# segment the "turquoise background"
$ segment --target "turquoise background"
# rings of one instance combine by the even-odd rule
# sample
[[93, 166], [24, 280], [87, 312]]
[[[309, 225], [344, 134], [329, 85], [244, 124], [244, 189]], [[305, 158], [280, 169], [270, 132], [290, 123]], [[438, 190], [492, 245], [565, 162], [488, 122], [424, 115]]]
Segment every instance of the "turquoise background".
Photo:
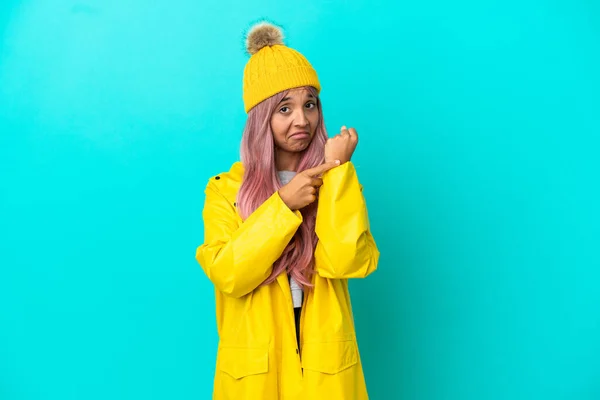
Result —
[[372, 229], [381, 251], [380, 270], [366, 280], [351, 282], [360, 347], [371, 399], [457, 400], [600, 399], [600, 158], [600, 3], [592, 0], [558, 1], [547, 0], [379, 2], [359, 0], [287, 2], [259, 0], [84, 1], [2, 1], [0, 13], [0, 400], [210, 399], [216, 343], [213, 289], [193, 257], [203, 235], [201, 212], [207, 178], [227, 169], [236, 159], [244, 117], [240, 80], [245, 62], [242, 34], [251, 22], [266, 16], [284, 26], [289, 45], [303, 51], [319, 72], [327, 124], [332, 134], [343, 124], [357, 127], [361, 140], [354, 158], [369, 206]]

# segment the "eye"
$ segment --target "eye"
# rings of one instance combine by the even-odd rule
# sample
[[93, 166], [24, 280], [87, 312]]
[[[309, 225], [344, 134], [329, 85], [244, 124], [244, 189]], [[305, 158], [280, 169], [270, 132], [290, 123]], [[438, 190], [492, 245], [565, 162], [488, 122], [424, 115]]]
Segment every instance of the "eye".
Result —
[[308, 102], [305, 106], [306, 108], [311, 109], [316, 107], [316, 104], [313, 102]]
[[279, 112], [284, 113], [286, 113], [290, 110], [289, 107], [285, 106], [281, 108], [280, 107]]

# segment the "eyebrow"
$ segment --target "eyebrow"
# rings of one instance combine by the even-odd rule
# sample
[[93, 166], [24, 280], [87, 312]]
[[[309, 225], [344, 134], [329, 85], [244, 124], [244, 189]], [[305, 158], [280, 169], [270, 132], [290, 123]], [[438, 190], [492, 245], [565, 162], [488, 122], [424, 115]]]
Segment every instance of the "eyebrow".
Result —
[[[284, 98], [279, 102], [282, 103], [284, 102], [292, 99], [292, 97], [286, 97]], [[312, 99], [316, 99], [316, 97], [311, 94], [309, 94], [308, 97]]]

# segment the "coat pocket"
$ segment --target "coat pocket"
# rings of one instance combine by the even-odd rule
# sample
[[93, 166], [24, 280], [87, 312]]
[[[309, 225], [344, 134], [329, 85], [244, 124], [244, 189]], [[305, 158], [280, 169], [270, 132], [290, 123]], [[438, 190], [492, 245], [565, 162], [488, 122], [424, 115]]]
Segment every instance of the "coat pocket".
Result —
[[220, 360], [220, 370], [226, 373], [237, 380], [247, 376], [268, 373], [268, 349], [256, 348], [231, 348], [225, 347], [220, 349], [219, 354]]
[[308, 370], [315, 371], [327, 374], [336, 374], [357, 364], [358, 360], [358, 354], [355, 340], [344, 340], [346, 341], [324, 342], [309, 342], [303, 344], [301, 361], [303, 369]]

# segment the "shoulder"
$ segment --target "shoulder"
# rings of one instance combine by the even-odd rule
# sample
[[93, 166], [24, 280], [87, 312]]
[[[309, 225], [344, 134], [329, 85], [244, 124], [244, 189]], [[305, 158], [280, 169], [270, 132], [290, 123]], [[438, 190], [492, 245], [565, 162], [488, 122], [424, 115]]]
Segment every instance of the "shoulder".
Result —
[[211, 176], [208, 180], [206, 189], [214, 191], [220, 194], [232, 202], [234, 202], [243, 178], [244, 170], [243, 164], [239, 161], [235, 161], [232, 165], [229, 170]]

